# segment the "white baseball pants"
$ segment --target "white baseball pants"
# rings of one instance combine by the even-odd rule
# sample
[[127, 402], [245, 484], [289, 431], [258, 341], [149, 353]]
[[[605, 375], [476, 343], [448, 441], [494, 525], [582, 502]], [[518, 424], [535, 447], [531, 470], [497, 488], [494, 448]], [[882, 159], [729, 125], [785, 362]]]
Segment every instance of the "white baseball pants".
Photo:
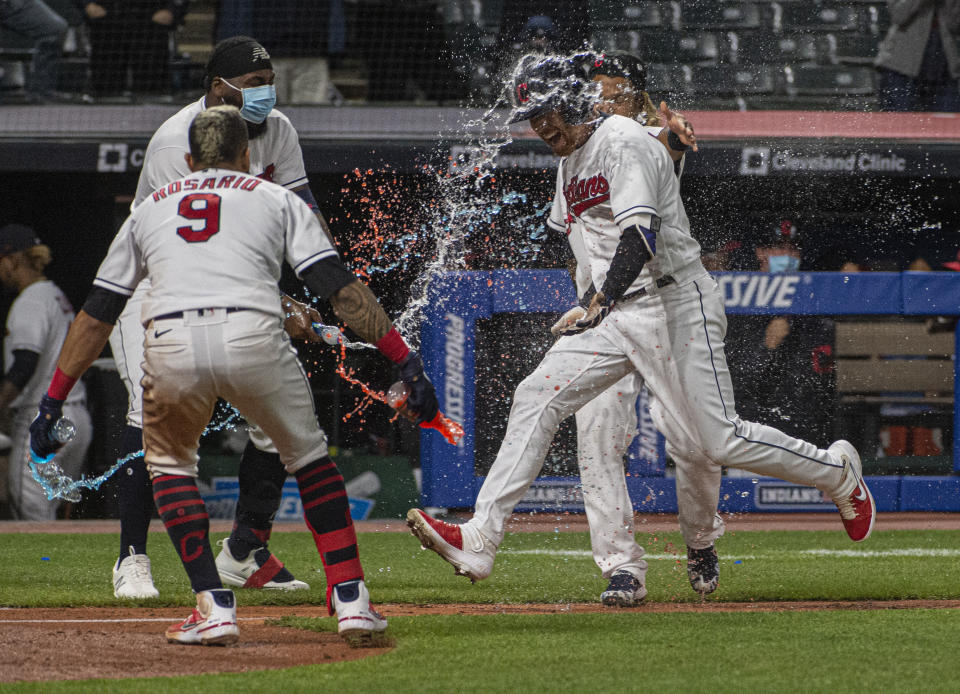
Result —
[[624, 456], [637, 430], [636, 403], [644, 383], [637, 372], [632, 372], [583, 406], [576, 414], [578, 458], [583, 498], [590, 534], [593, 557], [603, 576], [608, 579], [615, 570], [627, 570], [642, 578], [645, 571], [644, 550], [634, 540], [634, 513], [624, 477]]
[[326, 436], [317, 424], [310, 385], [278, 317], [251, 310], [228, 312], [224, 308], [184, 311], [183, 317], [153, 320], [146, 330], [143, 387], [145, 460], [151, 475], [166, 474], [196, 476], [199, 439], [210, 418], [219, 396], [231, 402], [252, 425], [256, 424], [274, 441], [287, 471], [293, 473], [308, 463], [328, 455]]
[[[146, 291], [145, 284], [141, 283], [128, 301], [110, 336], [109, 341], [118, 372], [126, 388], [128, 395], [128, 408], [126, 419], [128, 425], [143, 429], [143, 387], [141, 382], [143, 377], [144, 345], [144, 330], [141, 320], [141, 311]], [[259, 450], [270, 453], [277, 453], [277, 449], [262, 430], [248, 422], [250, 439]]]
[[653, 417], [668, 443], [670, 453], [686, 470], [677, 482], [681, 510], [687, 497], [695, 500], [696, 513], [681, 514], [681, 529], [691, 546], [708, 546], [724, 530], [715, 513], [721, 464], [818, 488], [831, 495], [838, 488], [843, 464], [826, 451], [768, 426], [741, 420], [736, 413], [731, 380], [724, 352], [726, 325], [722, 294], [716, 282], [705, 272], [688, 273], [694, 279], [652, 290], [648, 295], [617, 305], [598, 327], [581, 334], [562, 338], [549, 350], [535, 371], [522, 382], [515, 393], [504, 440], [477, 499], [474, 517], [469, 521], [497, 546], [502, 541], [505, 521], [540, 470], [545, 455], [561, 421], [632, 371], [640, 373], [653, 398]]

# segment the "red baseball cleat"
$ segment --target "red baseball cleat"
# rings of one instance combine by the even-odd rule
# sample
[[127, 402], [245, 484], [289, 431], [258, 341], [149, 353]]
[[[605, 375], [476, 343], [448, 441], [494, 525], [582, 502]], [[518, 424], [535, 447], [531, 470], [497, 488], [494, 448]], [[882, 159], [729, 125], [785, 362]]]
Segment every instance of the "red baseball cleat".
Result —
[[423, 511], [418, 509], [410, 509], [407, 515], [407, 524], [425, 549], [433, 550], [454, 567], [457, 575], [467, 576], [473, 582], [487, 578], [492, 571], [496, 549], [480, 532], [468, 524], [458, 525], [434, 519]]
[[859, 454], [851, 443], [844, 440], [838, 440], [827, 449], [844, 465], [839, 491], [832, 499], [839, 509], [844, 527], [849, 537], [856, 542], [861, 542], [869, 537], [874, 526], [876, 513], [875, 502], [862, 476], [862, 466]]

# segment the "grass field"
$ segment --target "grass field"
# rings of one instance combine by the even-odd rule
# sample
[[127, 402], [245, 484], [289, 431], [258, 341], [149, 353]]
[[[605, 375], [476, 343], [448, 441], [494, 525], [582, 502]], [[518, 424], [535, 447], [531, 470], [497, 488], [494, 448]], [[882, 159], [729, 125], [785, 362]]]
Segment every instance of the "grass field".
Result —
[[[690, 691], [951, 691], [960, 690], [960, 662], [952, 639], [960, 630], [960, 610], [872, 610], [865, 601], [915, 598], [960, 600], [960, 531], [880, 531], [862, 546], [852, 545], [841, 532], [736, 532], [720, 540], [721, 587], [707, 602], [793, 601], [797, 600], [864, 601], [864, 609], [722, 613], [706, 611], [681, 614], [607, 611], [595, 614], [505, 614], [392, 616], [390, 630], [397, 647], [385, 655], [363, 660], [269, 672], [135, 681], [136, 691], [433, 691]], [[558, 603], [595, 601], [605, 585], [591, 559], [586, 533], [557, 532], [508, 534], [491, 578], [474, 586], [402, 532], [361, 534], [361, 554], [374, 600], [381, 603]], [[113, 606], [109, 569], [117, 551], [116, 535], [2, 535], [0, 541], [0, 606]], [[312, 542], [306, 534], [277, 533], [270, 544], [297, 576], [311, 582], [311, 591], [286, 595], [246, 590], [237, 591], [241, 617], [244, 605], [322, 603], [325, 589]], [[638, 536], [649, 552], [648, 602], [698, 603], [676, 553], [684, 547], [678, 534]], [[192, 597], [180, 564], [164, 535], [153, 534], [150, 547], [160, 598], [146, 605], [192, 605]], [[134, 683], [97, 681], [6, 685], [3, 691], [121, 691]], [[333, 619], [285, 619], [284, 624], [304, 629], [335, 630]]]

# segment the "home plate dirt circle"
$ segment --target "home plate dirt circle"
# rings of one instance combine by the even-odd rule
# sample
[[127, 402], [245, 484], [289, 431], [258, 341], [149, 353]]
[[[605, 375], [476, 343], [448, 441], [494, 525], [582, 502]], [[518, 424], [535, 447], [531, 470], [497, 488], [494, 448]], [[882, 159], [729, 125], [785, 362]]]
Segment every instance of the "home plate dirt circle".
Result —
[[[389, 643], [381, 647], [351, 648], [332, 632], [317, 632], [273, 625], [268, 621], [286, 616], [319, 618], [328, 617], [324, 606], [260, 607], [244, 608], [240, 617], [241, 639], [236, 645], [218, 648], [166, 644], [163, 638], [163, 628], [183, 618], [184, 608], [0, 608], [0, 637], [6, 645], [6, 661], [0, 669], [0, 682], [157, 677], [277, 669], [378, 656], [391, 650]], [[960, 600], [902, 600], [894, 601], [832, 602], [682, 603], [652, 603], [636, 608], [611, 610], [597, 603], [523, 604], [382, 605], [377, 608], [388, 617], [434, 614], [478, 615], [501, 614], [555, 614], [613, 612], [768, 612], [822, 610], [943, 608], [960, 610]]]

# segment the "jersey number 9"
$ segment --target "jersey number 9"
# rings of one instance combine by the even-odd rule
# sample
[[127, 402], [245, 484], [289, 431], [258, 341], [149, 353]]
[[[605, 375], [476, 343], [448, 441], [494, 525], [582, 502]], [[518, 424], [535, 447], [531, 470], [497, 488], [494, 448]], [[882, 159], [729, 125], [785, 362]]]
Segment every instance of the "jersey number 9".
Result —
[[190, 243], [206, 242], [213, 235], [218, 233], [220, 224], [220, 205], [221, 199], [219, 195], [211, 193], [197, 193], [188, 195], [181, 199], [178, 210], [179, 215], [189, 220], [202, 220], [203, 224], [199, 229], [192, 226], [182, 226], [177, 228], [177, 234], [186, 241]]

